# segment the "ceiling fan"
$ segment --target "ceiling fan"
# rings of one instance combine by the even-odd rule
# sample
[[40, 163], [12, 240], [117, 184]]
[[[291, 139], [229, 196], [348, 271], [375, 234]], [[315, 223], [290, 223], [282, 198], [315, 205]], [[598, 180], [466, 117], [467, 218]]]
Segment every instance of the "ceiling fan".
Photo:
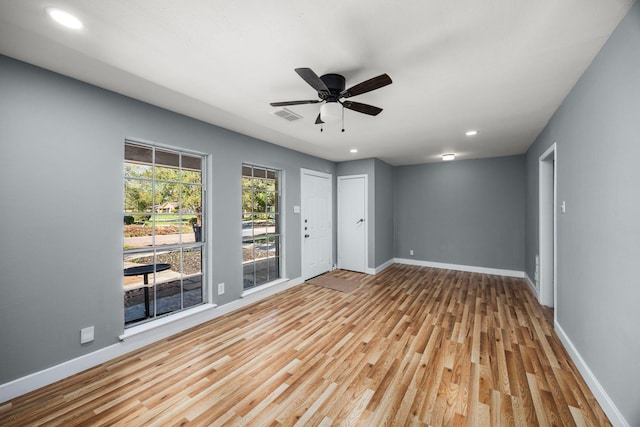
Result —
[[309, 100], [274, 102], [269, 104], [275, 107], [306, 104], [313, 104], [322, 103], [319, 114], [316, 119], [315, 124], [320, 124], [337, 119], [339, 118], [343, 107], [357, 112], [374, 116], [378, 115], [383, 109], [370, 105], [342, 99], [348, 98], [375, 90], [392, 83], [391, 79], [386, 73], [360, 83], [345, 90], [345, 79], [343, 75], [331, 73], [318, 77], [316, 73], [309, 68], [295, 68], [296, 73], [314, 89], [316, 90], [319, 98], [318, 100]]

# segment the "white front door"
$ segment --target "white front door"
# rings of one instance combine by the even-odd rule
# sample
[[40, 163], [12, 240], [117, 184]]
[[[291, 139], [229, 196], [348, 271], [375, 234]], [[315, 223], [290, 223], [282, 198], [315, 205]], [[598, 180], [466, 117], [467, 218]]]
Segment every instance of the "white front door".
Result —
[[367, 261], [367, 226], [368, 222], [367, 213], [367, 175], [355, 175], [338, 177], [338, 268], [366, 273]]
[[305, 280], [331, 270], [332, 260], [332, 175], [320, 172], [302, 169], [301, 174], [301, 216], [302, 238], [302, 278]]

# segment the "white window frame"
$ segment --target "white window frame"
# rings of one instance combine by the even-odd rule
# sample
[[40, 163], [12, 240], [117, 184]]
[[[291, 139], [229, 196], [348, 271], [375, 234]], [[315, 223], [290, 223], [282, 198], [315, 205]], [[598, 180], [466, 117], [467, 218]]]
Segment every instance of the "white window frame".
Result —
[[[207, 221], [209, 206], [207, 198], [208, 169], [210, 168], [210, 159], [207, 154], [186, 149], [179, 147], [130, 138], [126, 138], [124, 146], [128, 144], [149, 148], [153, 150], [153, 163], [155, 164], [155, 150], [169, 151], [179, 154], [181, 159], [183, 155], [200, 158], [201, 172], [201, 180], [199, 184], [201, 188], [201, 210], [199, 214], [201, 227], [201, 238], [199, 242], [183, 242], [181, 237], [179, 243], [168, 245], [155, 245], [155, 231], [152, 232], [152, 245], [144, 248], [125, 249], [123, 245], [123, 260], [126, 255], [145, 254], [152, 253], [155, 261], [159, 252], [181, 251], [191, 249], [199, 249], [201, 253], [201, 302], [184, 308], [184, 290], [183, 286], [184, 276], [179, 279], [181, 284], [181, 308], [170, 312], [157, 315], [155, 308], [157, 286], [150, 286], [153, 291], [152, 300], [154, 304], [153, 316], [142, 320], [129, 323], [125, 323], [125, 329], [139, 327], [144, 324], [163, 323], [171, 317], [180, 318], [189, 310], [196, 311], [201, 310], [203, 306], [211, 303], [211, 292], [208, 279], [209, 262], [208, 261], [209, 244]], [[186, 184], [193, 185], [193, 183], [182, 181], [175, 181], [180, 185]], [[123, 173], [123, 192], [125, 180], [130, 179]], [[181, 261], [180, 272], [182, 276], [184, 266]], [[149, 181], [155, 184], [156, 180], [154, 175]], [[152, 199], [152, 211], [155, 209], [154, 199]], [[123, 154], [123, 165], [128, 161]], [[125, 211], [123, 203], [123, 215], [131, 214]], [[155, 279], [155, 274], [149, 276]], [[153, 211], [152, 215], [158, 214]], [[123, 288], [123, 297], [125, 292]]]

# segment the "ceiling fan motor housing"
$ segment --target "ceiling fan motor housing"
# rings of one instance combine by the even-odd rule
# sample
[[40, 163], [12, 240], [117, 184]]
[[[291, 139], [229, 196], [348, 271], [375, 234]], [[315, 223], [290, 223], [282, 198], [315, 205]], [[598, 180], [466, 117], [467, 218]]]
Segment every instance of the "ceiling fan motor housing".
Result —
[[341, 92], [343, 92], [345, 88], [346, 81], [344, 76], [337, 74], [331, 73], [320, 76], [320, 78], [329, 90], [330, 92], [328, 96], [322, 96], [325, 95], [321, 92], [317, 92], [320, 98], [325, 99], [329, 102], [335, 102], [339, 99]]

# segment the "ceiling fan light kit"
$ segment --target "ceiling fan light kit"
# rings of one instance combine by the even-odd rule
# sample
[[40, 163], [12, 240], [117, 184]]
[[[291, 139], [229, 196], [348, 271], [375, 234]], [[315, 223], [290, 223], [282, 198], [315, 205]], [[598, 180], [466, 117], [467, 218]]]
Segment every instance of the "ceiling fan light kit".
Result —
[[343, 75], [332, 73], [326, 74], [320, 77], [310, 68], [296, 68], [295, 70], [298, 75], [314, 89], [315, 89], [320, 100], [309, 100], [274, 102], [270, 103], [271, 106], [277, 107], [295, 105], [323, 103], [320, 108], [320, 112], [317, 117], [315, 123], [321, 125], [326, 122], [332, 122], [344, 117], [343, 112], [343, 108], [369, 115], [374, 116], [378, 115], [383, 109], [370, 105], [342, 99], [369, 92], [375, 90], [392, 83], [391, 78], [387, 74], [383, 74], [346, 89], [345, 88], [346, 81]]
[[320, 118], [322, 122], [326, 123], [338, 121], [342, 115], [342, 105], [337, 102], [327, 102], [322, 104], [320, 108]]

